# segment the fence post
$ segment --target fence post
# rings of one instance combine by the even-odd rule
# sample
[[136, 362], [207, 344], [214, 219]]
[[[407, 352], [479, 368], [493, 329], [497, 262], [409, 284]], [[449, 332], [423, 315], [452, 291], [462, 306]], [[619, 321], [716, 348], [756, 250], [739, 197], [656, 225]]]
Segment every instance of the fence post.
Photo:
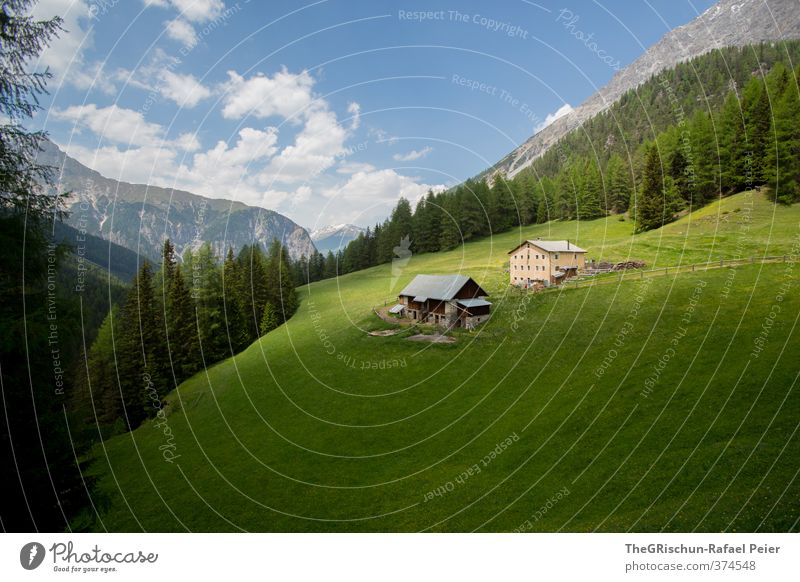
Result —
[[723, 267], [724, 265], [724, 260], [722, 257], [720, 260], [720, 267]]
[[696, 271], [695, 270], [695, 264], [692, 264], [692, 272]]

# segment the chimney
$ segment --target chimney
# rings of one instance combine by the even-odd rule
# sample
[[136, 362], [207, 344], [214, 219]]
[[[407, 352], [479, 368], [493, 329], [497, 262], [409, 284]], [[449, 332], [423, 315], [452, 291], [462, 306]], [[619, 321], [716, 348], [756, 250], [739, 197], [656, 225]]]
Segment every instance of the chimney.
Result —
[[570, 248], [570, 244], [568, 238], [567, 240], [567, 250], [571, 249]]

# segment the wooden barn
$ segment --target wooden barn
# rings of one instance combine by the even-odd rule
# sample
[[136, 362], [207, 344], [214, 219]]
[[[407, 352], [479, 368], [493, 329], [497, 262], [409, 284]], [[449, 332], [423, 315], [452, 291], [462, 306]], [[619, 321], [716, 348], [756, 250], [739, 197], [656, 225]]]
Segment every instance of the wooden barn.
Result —
[[485, 299], [488, 295], [472, 278], [464, 275], [418, 275], [399, 294], [398, 301], [406, 315], [412, 320], [452, 327], [472, 328], [488, 319], [492, 304]]

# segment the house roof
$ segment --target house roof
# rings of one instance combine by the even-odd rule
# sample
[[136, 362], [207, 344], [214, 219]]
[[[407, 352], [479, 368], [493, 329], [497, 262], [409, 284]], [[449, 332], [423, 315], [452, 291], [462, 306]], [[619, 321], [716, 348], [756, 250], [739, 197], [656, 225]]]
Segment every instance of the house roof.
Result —
[[401, 304], [396, 304], [391, 308], [389, 309], [389, 313], [396, 314], [400, 314], [405, 308], [405, 306]]
[[475, 299], [463, 299], [457, 300], [458, 304], [468, 309], [474, 307], [491, 306], [490, 302], [483, 299], [473, 298]]
[[423, 302], [429, 299], [444, 301], [449, 301], [459, 292], [470, 279], [470, 277], [463, 275], [418, 275], [398, 294], [402, 296], [412, 296], [416, 302]]
[[536, 240], [527, 240], [511, 250], [508, 254], [510, 254], [514, 252], [522, 246], [529, 243], [547, 252], [562, 252], [585, 253], [588, 251], [566, 240], [558, 240], [552, 241], [540, 240]]

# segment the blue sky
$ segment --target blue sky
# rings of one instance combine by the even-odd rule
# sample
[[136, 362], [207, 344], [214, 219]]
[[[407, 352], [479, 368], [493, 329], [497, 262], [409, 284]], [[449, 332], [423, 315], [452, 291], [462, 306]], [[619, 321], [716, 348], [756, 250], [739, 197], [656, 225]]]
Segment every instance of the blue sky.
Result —
[[280, 211], [307, 228], [349, 222], [365, 226], [385, 217], [400, 195], [414, 200], [428, 190], [456, 184], [490, 166], [554, 117], [578, 105], [673, 27], [687, 23], [714, 3], [709, 0], [689, 0], [528, 2], [323, 0], [318, 2], [235, 0], [41, 0], [37, 15], [63, 14], [68, 31], [41, 58], [56, 75], [37, 121], [66, 152], [110, 178], [186, 189], [207, 196], [232, 199]]

